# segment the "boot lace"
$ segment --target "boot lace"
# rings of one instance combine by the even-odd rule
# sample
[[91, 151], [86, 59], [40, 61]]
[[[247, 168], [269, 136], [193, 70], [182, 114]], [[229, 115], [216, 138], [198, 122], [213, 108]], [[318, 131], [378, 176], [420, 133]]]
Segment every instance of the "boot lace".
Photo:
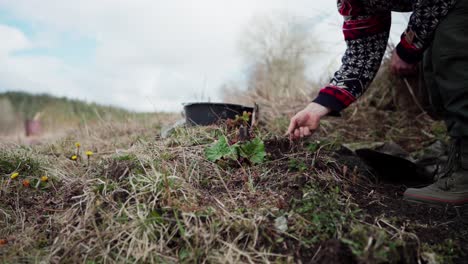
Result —
[[454, 139], [451, 143], [450, 146], [448, 158], [447, 162], [444, 164], [443, 169], [439, 172], [440, 163], [437, 167], [436, 172], [437, 173], [436, 178], [435, 176], [436, 181], [441, 183], [440, 185], [441, 189], [445, 190], [449, 190], [452, 187], [450, 183], [450, 177], [453, 173], [460, 161], [460, 145], [458, 141]]

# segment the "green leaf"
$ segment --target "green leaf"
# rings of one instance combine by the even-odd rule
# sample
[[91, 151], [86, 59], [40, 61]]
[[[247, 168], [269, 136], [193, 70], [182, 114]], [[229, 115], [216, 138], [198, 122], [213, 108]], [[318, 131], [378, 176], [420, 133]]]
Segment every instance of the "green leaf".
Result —
[[252, 140], [244, 143], [240, 146], [240, 155], [245, 158], [246, 158], [251, 162], [254, 164], [259, 164], [263, 162], [265, 158], [266, 155], [264, 142], [260, 139], [256, 138]]
[[254, 164], [258, 164], [263, 162], [266, 156], [265, 148], [264, 143], [261, 139], [257, 138], [247, 142], [237, 143], [233, 145], [229, 145], [226, 137], [222, 136], [220, 139], [206, 149], [205, 150], [205, 157], [210, 161], [215, 162], [221, 159], [236, 160], [241, 156], [245, 158]]
[[182, 237], [184, 237], [186, 233], [186, 231], [183, 225], [182, 226], [182, 222], [179, 219], [178, 214], [179, 213], [174, 210], [173, 210], [177, 225], [179, 233]]
[[219, 140], [205, 150], [205, 156], [209, 161], [214, 162], [223, 158], [232, 159], [236, 160], [237, 158], [237, 150], [238, 146], [237, 144], [230, 146], [229, 145], [226, 137], [222, 136]]
[[186, 260], [190, 257], [190, 253], [191, 251], [184, 248], [182, 248], [181, 250], [180, 248], [179, 255], [179, 260]]
[[153, 222], [157, 224], [162, 224], [163, 222], [163, 217], [156, 211], [151, 211], [148, 216], [146, 220], [146, 221], [151, 222]]
[[241, 120], [247, 123], [249, 122], [250, 118], [250, 116], [248, 112], [244, 112], [240, 118], [241, 118]]
[[307, 145], [307, 147], [308, 151], [314, 153], [319, 149], [320, 145], [320, 143], [316, 141], [317, 142], [312, 142]]

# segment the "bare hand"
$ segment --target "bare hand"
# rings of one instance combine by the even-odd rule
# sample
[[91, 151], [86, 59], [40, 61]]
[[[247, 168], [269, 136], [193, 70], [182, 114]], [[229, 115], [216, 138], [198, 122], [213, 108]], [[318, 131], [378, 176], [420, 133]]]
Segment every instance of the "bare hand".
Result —
[[329, 113], [331, 110], [319, 104], [315, 103], [310, 103], [306, 108], [299, 112], [291, 119], [287, 134], [289, 134], [291, 140], [295, 140], [301, 138], [310, 136], [318, 129], [321, 118]]
[[391, 61], [391, 72], [396, 75], [405, 76], [415, 75], [417, 72], [417, 64], [410, 64], [402, 60], [397, 53], [395, 48], [392, 54]]

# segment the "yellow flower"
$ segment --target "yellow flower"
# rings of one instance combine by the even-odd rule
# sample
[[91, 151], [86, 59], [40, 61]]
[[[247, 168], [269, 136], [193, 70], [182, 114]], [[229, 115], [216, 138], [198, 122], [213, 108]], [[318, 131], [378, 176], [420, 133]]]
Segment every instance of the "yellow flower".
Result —
[[18, 174], [20, 173], [16, 172], [14, 173], [9, 177], [12, 179], [14, 179], [18, 177], [20, 175]]
[[42, 182], [47, 182], [48, 180], [48, 176], [42, 176], [41, 179]]
[[75, 161], [75, 159], [76, 161], [78, 157], [77, 156], [77, 155], [74, 155], [70, 158]]
[[91, 151], [86, 151], [86, 153], [85, 154], [89, 157], [93, 155], [94, 153]]
[[78, 142], [76, 142], [75, 145], [78, 149], [79, 148], [81, 147], [81, 144]]

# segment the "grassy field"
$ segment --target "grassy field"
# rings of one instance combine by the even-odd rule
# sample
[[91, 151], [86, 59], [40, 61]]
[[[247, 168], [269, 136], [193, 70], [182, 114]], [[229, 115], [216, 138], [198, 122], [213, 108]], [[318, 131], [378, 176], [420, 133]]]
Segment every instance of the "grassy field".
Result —
[[0, 117], [0, 136], [24, 133], [24, 121], [36, 118], [40, 120], [44, 133], [52, 133], [68, 127], [72, 128], [81, 125], [87, 125], [99, 121], [107, 120], [111, 119], [116, 120], [123, 120], [129, 118], [136, 119], [134, 118], [143, 117], [147, 114], [136, 114], [120, 108], [110, 106], [106, 106], [65, 98], [60, 98], [45, 94], [36, 95], [23, 92], [6, 92], [0, 94], [0, 111], [2, 114]]
[[[430, 208], [406, 203], [400, 198], [406, 186], [381, 183], [356, 158], [340, 151], [341, 144], [346, 142], [394, 140], [411, 152], [444, 136], [440, 123], [434, 122], [424, 115], [412, 118], [403, 113], [377, 109], [364, 101], [345, 112], [341, 120], [330, 118], [324, 121], [320, 132], [311, 139], [293, 143], [282, 136], [288, 117], [279, 117], [261, 125], [246, 139], [239, 138], [238, 127], [226, 125], [179, 129], [167, 139], [159, 137], [160, 128], [171, 123], [176, 117], [159, 117], [100, 122], [70, 130], [64, 137], [32, 146], [3, 142], [0, 146], [0, 261], [7, 263], [33, 263], [41, 261], [55, 263], [255, 263], [460, 263], [467, 260], [468, 228], [458, 210], [451, 208]], [[220, 144], [225, 138], [228, 146]]]

